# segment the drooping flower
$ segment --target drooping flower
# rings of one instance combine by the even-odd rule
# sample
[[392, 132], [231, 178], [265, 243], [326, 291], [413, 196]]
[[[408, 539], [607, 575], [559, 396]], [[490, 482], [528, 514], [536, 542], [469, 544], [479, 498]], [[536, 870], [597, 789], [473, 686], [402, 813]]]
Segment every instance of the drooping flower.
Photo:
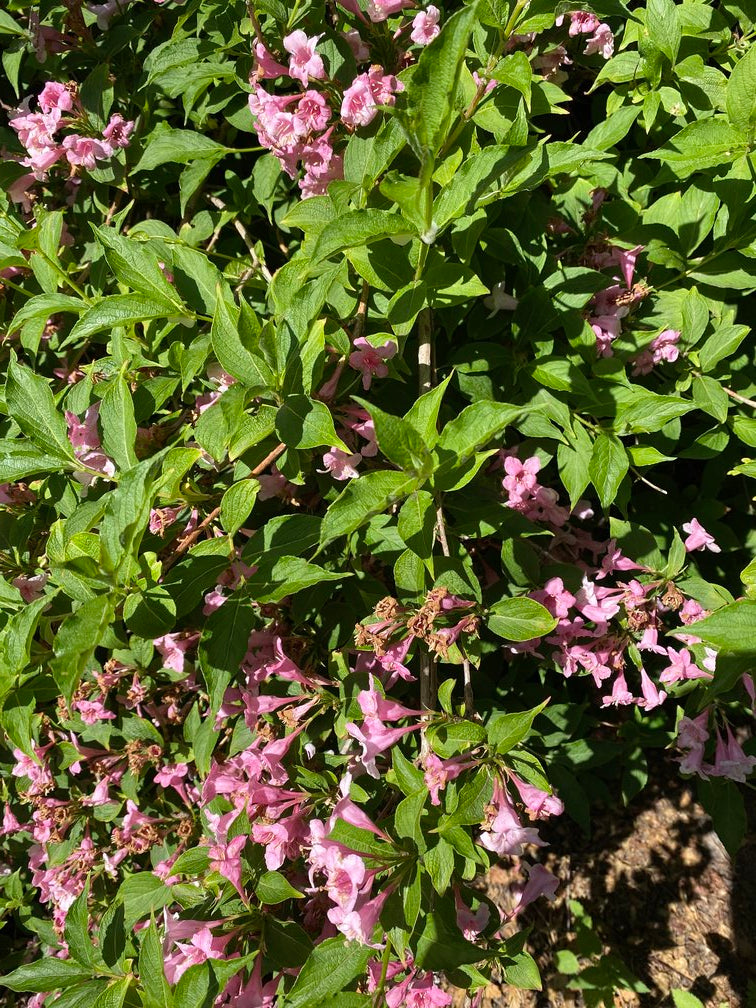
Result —
[[709, 533], [705, 529], [696, 518], [692, 518], [690, 522], [684, 523], [681, 528], [689, 535], [684, 541], [686, 551], [692, 551], [700, 549], [707, 549], [712, 552], [721, 552], [720, 547], [716, 543], [714, 537]]
[[426, 9], [418, 12], [414, 17], [410, 37], [417, 45], [426, 45], [433, 41], [440, 33], [439, 21], [440, 15], [439, 9], [433, 5], [429, 5]]

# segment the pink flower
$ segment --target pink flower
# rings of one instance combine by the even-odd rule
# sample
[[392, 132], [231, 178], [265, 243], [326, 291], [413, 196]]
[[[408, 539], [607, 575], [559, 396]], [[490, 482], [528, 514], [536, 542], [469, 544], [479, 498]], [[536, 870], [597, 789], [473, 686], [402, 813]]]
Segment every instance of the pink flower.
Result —
[[405, 995], [404, 1004], [405, 1008], [446, 1008], [454, 1003], [452, 996], [437, 986], [432, 973], [426, 973], [421, 978], [413, 980]]
[[702, 678], [712, 678], [711, 673], [701, 669], [694, 664], [689, 651], [684, 648], [678, 652], [668, 646], [667, 655], [671, 664], [660, 674], [660, 681], [666, 685], [670, 685], [681, 681]]
[[645, 670], [641, 668], [641, 688], [643, 700], [638, 701], [638, 705], [649, 711], [663, 704], [667, 695], [663, 690], [659, 690], [656, 686], [650, 679]]
[[241, 852], [246, 844], [248, 837], [241, 834], [226, 844], [222, 843], [210, 846], [208, 852], [210, 860], [209, 865], [210, 869], [218, 872], [225, 878], [230, 881], [245, 903], [249, 901], [241, 885]]
[[587, 41], [586, 47], [584, 51], [584, 55], [590, 55], [594, 53], [600, 53], [606, 61], [613, 55], [614, 49], [614, 36], [607, 24], [601, 23], [596, 28], [593, 35]]
[[490, 910], [487, 904], [482, 902], [475, 913], [467, 906], [461, 898], [457, 890], [455, 894], [456, 916], [457, 926], [468, 941], [474, 942], [490, 921]]
[[395, 76], [383, 74], [381, 66], [374, 66], [366, 73], [360, 74], [345, 91], [341, 107], [341, 119], [348, 126], [354, 127], [368, 125], [378, 113], [378, 106], [390, 106], [394, 104], [395, 92], [403, 90], [403, 84]]
[[39, 105], [43, 113], [47, 113], [56, 109], [61, 112], [70, 111], [73, 105], [71, 93], [63, 84], [52, 81], [48, 81], [38, 96]]
[[362, 460], [361, 453], [348, 454], [339, 448], [332, 448], [323, 457], [324, 469], [316, 471], [323, 473], [330, 473], [334, 479], [341, 481], [359, 477], [357, 467]]
[[602, 697], [602, 708], [610, 706], [625, 706], [633, 703], [637, 700], [628, 689], [624, 674], [621, 670], [616, 676], [613, 682], [611, 694]]
[[385, 901], [393, 890], [395, 886], [388, 886], [375, 898], [350, 911], [345, 911], [341, 906], [335, 907], [328, 911], [328, 918], [348, 940], [375, 948], [380, 946], [372, 944], [372, 937]]
[[356, 854], [344, 854], [336, 848], [329, 848], [326, 853], [326, 865], [327, 875], [326, 890], [331, 900], [345, 913], [351, 912], [354, 908], [367, 874], [366, 866], [361, 857]]
[[380, 347], [373, 347], [365, 337], [358, 337], [354, 342], [355, 350], [350, 354], [349, 363], [351, 367], [362, 372], [362, 382], [364, 391], [370, 389], [373, 377], [384, 378], [388, 373], [388, 368], [384, 362], [391, 359], [397, 353], [397, 345], [392, 341], [388, 341]]
[[448, 782], [455, 779], [465, 770], [475, 765], [474, 761], [465, 761], [458, 757], [453, 757], [444, 761], [431, 752], [425, 756], [423, 763], [424, 781], [431, 797], [431, 803], [438, 807], [441, 803], [438, 791], [444, 788]]
[[564, 810], [563, 802], [554, 794], [550, 794], [523, 780], [510, 771], [509, 776], [515, 785], [520, 795], [529, 816], [534, 819], [543, 819], [555, 815], [561, 815]]
[[537, 829], [530, 827], [523, 827], [506, 789], [498, 779], [495, 782], [491, 809], [495, 816], [484, 827], [478, 842], [484, 847], [501, 857], [508, 855], [522, 855], [525, 844], [546, 845], [539, 837]]
[[514, 456], [509, 456], [503, 461], [506, 474], [503, 481], [503, 487], [508, 493], [510, 501], [519, 502], [532, 495], [538, 486], [537, 475], [541, 467], [540, 459], [536, 456], [527, 459], [524, 463]]
[[728, 723], [726, 727], [727, 737], [726, 743], [718, 730], [714, 765], [708, 769], [712, 776], [724, 777], [740, 783], [745, 783], [747, 778], [756, 766], [756, 757], [746, 755], [742, 748], [735, 738]]
[[529, 904], [542, 895], [553, 901], [560, 881], [541, 864], [535, 864], [528, 868], [529, 875], [528, 880], [523, 889], [518, 902], [511, 916], [517, 915]]
[[42, 595], [46, 584], [49, 578], [49, 573], [45, 571], [39, 574], [31, 576], [20, 575], [13, 579], [12, 583], [19, 591], [24, 601], [31, 602]]
[[397, 13], [406, 7], [411, 5], [411, 0], [367, 0], [367, 13], [371, 20], [376, 23], [386, 20], [391, 15]]
[[275, 60], [262, 42], [257, 42], [254, 47], [255, 63], [254, 75], [258, 79], [268, 78], [273, 79], [289, 74], [287, 68]]
[[134, 121], [126, 121], [120, 114], [116, 113], [110, 117], [109, 121], [103, 132], [103, 137], [112, 148], [123, 148], [127, 147], [130, 141], [130, 136], [134, 129], [135, 125]]
[[424, 11], [419, 11], [415, 16], [413, 20], [412, 31], [410, 37], [418, 45], [426, 45], [433, 41], [440, 33], [439, 21], [440, 15], [439, 9], [433, 5], [429, 5]]
[[290, 76], [300, 81], [305, 87], [310, 79], [322, 79], [326, 76], [322, 58], [315, 51], [317, 44], [322, 35], [315, 36], [308, 38], [303, 30], [298, 29], [283, 38], [284, 49], [290, 54], [289, 69]]
[[81, 166], [89, 170], [96, 169], [97, 161], [109, 158], [113, 152], [112, 147], [105, 141], [101, 141], [94, 138], [73, 134], [64, 138], [62, 145], [69, 164], [73, 166]]
[[721, 552], [720, 548], [716, 543], [714, 537], [706, 531], [696, 518], [692, 518], [690, 522], [684, 523], [682, 527], [685, 532], [689, 533], [688, 537], [685, 539], [684, 544], [686, 551], [692, 551], [700, 549], [707, 549], [713, 552]]
[[546, 582], [543, 590], [531, 592], [530, 597], [544, 605], [552, 615], [560, 619], [568, 617], [570, 608], [575, 605], [576, 599], [565, 587], [561, 578], [555, 577]]
[[360, 744], [362, 751], [360, 762], [364, 771], [374, 778], [379, 780], [380, 775], [375, 762], [377, 756], [389, 749], [405, 735], [417, 729], [419, 725], [390, 729], [380, 719], [374, 716], [369, 716], [364, 719], [361, 727], [352, 722], [347, 722], [345, 726], [347, 733]]
[[331, 115], [331, 111], [323, 95], [313, 90], [307, 90], [299, 100], [294, 117], [297, 124], [303, 135], [325, 129]]
[[[589, 34], [595, 31], [599, 24], [599, 20], [592, 12], [580, 11], [574, 11], [569, 13], [570, 23], [568, 35], [573, 37], [579, 34]], [[559, 26], [563, 23], [563, 15], [557, 18], [555, 23]]]
[[163, 659], [163, 667], [172, 669], [181, 674], [184, 670], [187, 652], [195, 647], [199, 637], [197, 633], [187, 634], [179, 633], [165, 635], [153, 640], [153, 644]]
[[88, 725], [92, 725], [100, 721], [114, 719], [116, 715], [105, 708], [100, 700], [93, 701], [85, 700], [76, 700], [73, 704], [74, 709], [80, 713], [83, 722]]

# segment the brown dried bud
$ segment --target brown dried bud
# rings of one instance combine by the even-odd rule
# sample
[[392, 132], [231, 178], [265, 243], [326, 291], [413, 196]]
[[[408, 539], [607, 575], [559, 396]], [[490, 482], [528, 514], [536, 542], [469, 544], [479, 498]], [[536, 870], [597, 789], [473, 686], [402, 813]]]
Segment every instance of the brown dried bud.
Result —
[[673, 582], [667, 584], [661, 599], [662, 604], [671, 610], [676, 611], [681, 607], [684, 602], [684, 596]]

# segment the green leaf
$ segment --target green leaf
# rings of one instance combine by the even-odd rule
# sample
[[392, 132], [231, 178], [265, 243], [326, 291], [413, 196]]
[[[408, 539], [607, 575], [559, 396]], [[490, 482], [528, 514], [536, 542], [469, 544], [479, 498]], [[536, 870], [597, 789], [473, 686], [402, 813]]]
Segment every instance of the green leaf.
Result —
[[142, 938], [138, 962], [139, 979], [149, 1001], [149, 1008], [173, 1008], [173, 997], [164, 973], [164, 954], [154, 919], [152, 919], [147, 929], [142, 932]]
[[630, 403], [621, 407], [618, 411], [615, 426], [619, 432], [645, 433], [657, 432], [671, 420], [688, 413], [694, 408], [693, 403], [678, 396], [658, 395], [645, 391], [636, 395]]
[[412, 406], [405, 415], [403, 419], [413, 427], [421, 437], [428, 448], [432, 448], [438, 440], [437, 426], [439, 413], [443, 397], [454, 373], [450, 373], [441, 383], [415, 400]]
[[433, 208], [433, 222], [439, 232], [455, 219], [473, 212], [477, 206], [479, 198], [483, 196], [489, 188], [495, 191], [500, 187], [501, 175], [509, 165], [515, 163], [521, 156], [521, 150], [513, 150], [508, 146], [490, 146], [465, 159], [449, 184], [443, 188], [436, 198]]
[[437, 893], [441, 895], [448, 889], [454, 869], [454, 848], [445, 840], [441, 838], [435, 847], [430, 848], [423, 856], [423, 863]]
[[756, 654], [756, 636], [753, 631], [756, 626], [756, 599], [741, 599], [719, 609], [704, 619], [691, 624], [692, 630], [687, 627], [681, 630], [672, 632], [675, 637], [685, 633], [694, 635], [721, 650], [741, 654]]
[[744, 339], [749, 333], [749, 328], [744, 325], [721, 326], [712, 336], [707, 339], [698, 352], [702, 371], [709, 372], [713, 370], [719, 362], [726, 359], [735, 353]]
[[367, 473], [350, 483], [329, 507], [323, 519], [320, 532], [320, 547], [322, 548], [341, 536], [349, 534], [364, 524], [372, 517], [388, 509], [388, 507], [418, 489], [420, 482], [417, 478], [398, 472], [381, 470]]
[[513, 957], [514, 961], [506, 964], [503, 968], [506, 982], [519, 989], [532, 990], [542, 990], [542, 984], [537, 964], [529, 953], [522, 951]]
[[121, 373], [109, 383], [102, 400], [100, 412], [100, 420], [102, 428], [102, 444], [105, 451], [113, 459], [120, 470], [127, 470], [138, 463], [134, 448], [136, 440], [137, 430], [134, 414], [134, 407], [129, 387]]
[[255, 886], [255, 895], [264, 905], [274, 905], [291, 898], [298, 899], [304, 898], [304, 894], [295, 889], [279, 871], [268, 871], [262, 875]]
[[488, 627], [493, 632], [504, 639], [518, 642], [535, 639], [551, 632], [557, 624], [557, 619], [550, 614], [546, 608], [535, 600], [525, 597], [514, 597], [502, 600], [491, 607], [487, 620]]
[[200, 668], [207, 687], [213, 714], [219, 709], [226, 689], [240, 668], [246, 652], [249, 636], [257, 621], [247, 593], [236, 592], [208, 617], [202, 632], [198, 652]]
[[164, 456], [160, 454], [143, 461], [122, 475], [118, 487], [107, 495], [107, 505], [100, 529], [103, 571], [119, 584], [131, 565], [149, 521], [151, 506], [157, 491], [155, 481]]
[[220, 520], [223, 527], [229, 535], [234, 535], [242, 526], [252, 511], [256, 500], [260, 485], [256, 479], [245, 479], [233, 485], [225, 492], [221, 501]]
[[81, 604], [78, 609], [64, 619], [56, 635], [53, 645], [54, 657], [50, 662], [50, 667], [53, 677], [63, 696], [69, 705], [82, 676], [113, 617], [115, 606], [115, 599], [109, 595], [102, 595], [91, 599]]
[[63, 960], [48, 956], [41, 960], [25, 965], [0, 978], [2, 985], [13, 991], [39, 993], [64, 989], [91, 977], [93, 972], [70, 960]]
[[549, 701], [545, 701], [538, 706], [526, 711], [507, 713], [495, 713], [488, 722], [488, 738], [489, 744], [499, 755], [503, 755], [525, 739], [530, 732], [534, 719], [544, 708]]
[[368, 244], [384, 238], [410, 238], [415, 232], [413, 227], [399, 214], [383, 210], [366, 209], [351, 211], [341, 215], [335, 220], [325, 225], [312, 248], [311, 261], [314, 265], [328, 258], [336, 253], [356, 246]]
[[623, 445], [617, 437], [601, 432], [595, 440], [589, 468], [591, 480], [597, 492], [602, 505], [605, 509], [609, 508], [616, 498], [617, 492], [629, 468], [629, 461]]
[[305, 449], [320, 447], [337, 447], [351, 455], [350, 449], [336, 433], [333, 418], [329, 409], [323, 402], [311, 399], [304, 395], [294, 395], [288, 397], [278, 411], [276, 418], [276, 433], [283, 443], [292, 448]]
[[92, 1008], [121, 1008], [124, 1002], [132, 981], [131, 977], [124, 977], [115, 980], [108, 985], [96, 998], [93, 1003]]
[[165, 163], [185, 164], [198, 158], [209, 159], [216, 163], [228, 150], [199, 131], [171, 129], [164, 126], [162, 129], [154, 131], [150, 137], [140, 160], [132, 170], [134, 172], [151, 170]]
[[403, 504], [398, 517], [398, 532], [407, 546], [419, 557], [424, 560], [428, 560], [432, 557], [436, 523], [436, 509], [432, 495], [426, 491], [421, 491], [414, 492]]
[[368, 961], [375, 952], [369, 947], [347, 942], [341, 937], [327, 939], [316, 946], [308, 958], [291, 989], [283, 1000], [283, 1008], [313, 1008], [326, 998], [333, 996], [341, 991], [350, 983], [364, 974]]
[[275, 377], [270, 367], [263, 357], [255, 353], [243, 343], [239, 333], [240, 327], [241, 313], [231, 309], [219, 290], [216, 300], [216, 306], [211, 331], [213, 350], [223, 368], [250, 390], [258, 392], [275, 387]]
[[315, 515], [278, 515], [272, 518], [263, 525], [249, 541], [243, 552], [242, 557], [245, 562], [252, 564], [264, 558], [270, 562], [285, 556], [301, 556], [316, 546], [319, 538], [321, 520]]
[[170, 903], [173, 898], [171, 889], [162, 882], [157, 876], [150, 872], [141, 872], [125, 879], [118, 890], [118, 899], [123, 902], [124, 912], [124, 925], [127, 930], [131, 930], [134, 924]]
[[68, 910], [65, 921], [64, 935], [71, 957], [83, 966], [91, 970], [98, 957], [91, 939], [88, 905], [89, 895], [89, 886], [88, 881], [85, 887]]
[[493, 782], [490, 772], [485, 767], [468, 779], [459, 793], [456, 805], [451, 813], [441, 819], [438, 829], [442, 832], [461, 826], [478, 825], [484, 820], [486, 807], [491, 800], [493, 793]]
[[742, 58], [737, 62], [727, 83], [726, 96], [726, 106], [729, 122], [739, 130], [746, 131], [752, 130], [756, 125], [756, 48], [751, 42]]
[[673, 0], [648, 0], [645, 22], [650, 39], [661, 52], [674, 64], [677, 57], [682, 35], [678, 10]]
[[258, 566], [257, 571], [248, 578], [246, 584], [247, 592], [259, 603], [277, 602], [288, 596], [318, 584], [339, 581], [352, 576], [348, 571], [329, 571], [322, 567], [295, 556], [284, 556], [273, 561], [262, 561]]
[[704, 809], [711, 818], [714, 829], [730, 856], [734, 858], [738, 851], [746, 834], [747, 824], [745, 805], [742, 793], [732, 780], [722, 779], [711, 779], [697, 781], [698, 797]]
[[45, 379], [17, 361], [15, 354], [11, 353], [8, 369], [5, 396], [8, 411], [21, 429], [43, 452], [61, 459], [73, 461], [75, 457], [68, 437], [66, 423], [62, 414], [57, 411], [51, 389]]
[[434, 911], [428, 914], [417, 942], [417, 951], [415, 955], [415, 963], [419, 969], [447, 971], [463, 964], [480, 962], [485, 956], [484, 950], [463, 938], [456, 924], [456, 916], [453, 907], [445, 903], [442, 909]]
[[456, 13], [447, 21], [438, 37], [422, 50], [401, 104], [398, 119], [422, 164], [433, 161], [447, 138], [455, 105], [457, 89], [470, 35], [478, 15], [476, 2]]
[[671, 992], [675, 1008], [705, 1008], [704, 1003], [694, 995], [681, 989], [673, 989]]
[[117, 327], [159, 318], [182, 317], [183, 313], [177, 309], [175, 303], [133, 294], [107, 296], [83, 313], [72, 329], [67, 339], [68, 343], [80, 342], [99, 332]]
[[80, 468], [74, 459], [64, 459], [59, 455], [53, 455], [46, 453], [40, 448], [26, 440], [0, 439], [0, 483], [12, 483], [38, 474]]
[[354, 397], [369, 413], [373, 421], [379, 449], [388, 460], [408, 474], [428, 475], [431, 461], [428, 449], [421, 436], [410, 423], [399, 417], [390, 415], [363, 399]]
[[129, 287], [159, 301], [165, 301], [174, 304], [178, 313], [182, 313], [183, 307], [175, 289], [169, 282], [160, 267], [157, 254], [147, 247], [144, 242], [121, 235], [111, 228], [93, 226], [93, 230], [99, 242], [103, 247], [108, 264], [117, 278]]
[[659, 160], [670, 169], [676, 178], [685, 179], [696, 172], [726, 164], [730, 164], [747, 149], [747, 140], [743, 133], [731, 126], [724, 117], [716, 116], [695, 121], [686, 126], [663, 146], [652, 152], [640, 155], [641, 158], [653, 158]]
[[692, 390], [693, 399], [700, 409], [712, 416], [721, 423], [726, 422], [730, 404], [730, 400], [721, 385], [716, 379], [705, 375], [693, 377]]

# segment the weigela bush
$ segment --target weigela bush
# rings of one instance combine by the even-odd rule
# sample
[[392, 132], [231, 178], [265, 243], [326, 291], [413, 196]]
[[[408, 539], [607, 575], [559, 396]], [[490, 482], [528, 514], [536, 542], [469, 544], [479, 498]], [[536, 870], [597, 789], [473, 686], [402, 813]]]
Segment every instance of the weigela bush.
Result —
[[[735, 1], [599, 0], [588, 10], [541, 0], [491, 0], [423, 6], [404, 0], [229, 0], [10, 3], [0, 13], [4, 54], [0, 252], [4, 390], [0, 452], [1, 897], [7, 1005], [113, 1008], [444, 1006], [461, 987], [476, 1006], [490, 978], [526, 989], [540, 986], [521, 922], [533, 900], [554, 897], [559, 882], [536, 857], [551, 816], [567, 815], [588, 830], [592, 808], [631, 798], [646, 784], [648, 749], [667, 749], [672, 770], [692, 777], [726, 847], [735, 852], [746, 828], [740, 785], [752, 775], [756, 596], [753, 517], [756, 386], [749, 326], [754, 312], [756, 73], [753, 8]], [[480, 881], [502, 859], [520, 880], [499, 905]]]

